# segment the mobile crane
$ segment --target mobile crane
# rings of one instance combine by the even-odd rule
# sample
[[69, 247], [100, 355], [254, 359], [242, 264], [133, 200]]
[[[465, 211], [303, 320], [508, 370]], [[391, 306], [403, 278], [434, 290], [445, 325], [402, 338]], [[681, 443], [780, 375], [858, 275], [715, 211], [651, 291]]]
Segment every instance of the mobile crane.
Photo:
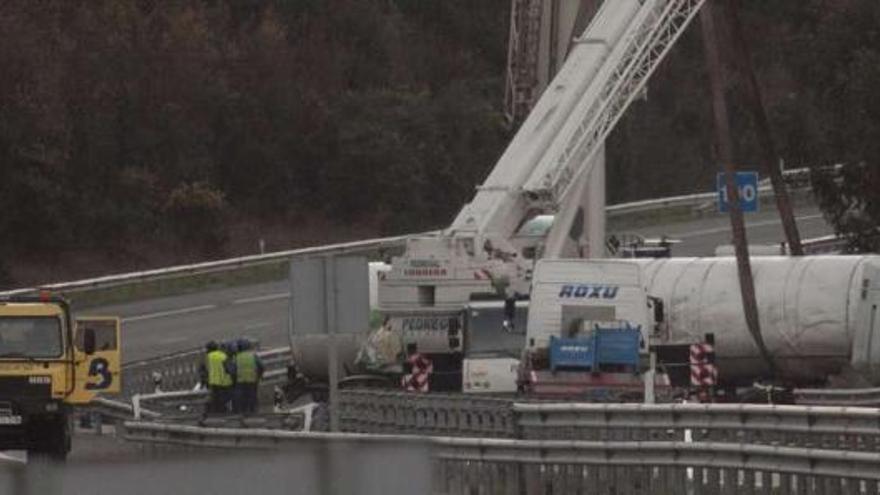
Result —
[[62, 298], [44, 293], [37, 296], [17, 296], [0, 299], [0, 450], [24, 450], [48, 454], [57, 458], [64, 458], [71, 448], [71, 415], [73, 406], [87, 404], [99, 393], [114, 393], [120, 391], [120, 325], [118, 317], [82, 317], [74, 319], [68, 302]]
[[[617, 0], [605, 2], [582, 35], [575, 39], [566, 62], [536, 104], [471, 202], [464, 206], [450, 226], [438, 235], [408, 238], [404, 254], [392, 259], [390, 270], [379, 279], [379, 306], [392, 330], [401, 334], [405, 344], [416, 343], [419, 351], [433, 358], [435, 372], [461, 372], [464, 341], [462, 314], [472, 299], [504, 297], [509, 309], [515, 300], [527, 297], [533, 265], [540, 258], [600, 256], [605, 246], [601, 235], [585, 235], [588, 230], [601, 232], [604, 209], [604, 177], [592, 177], [594, 170], [604, 170], [604, 141], [633, 100], [640, 94], [650, 76], [701, 7], [704, 0]], [[552, 225], [538, 235], [521, 235], [530, 223], [554, 214]]]

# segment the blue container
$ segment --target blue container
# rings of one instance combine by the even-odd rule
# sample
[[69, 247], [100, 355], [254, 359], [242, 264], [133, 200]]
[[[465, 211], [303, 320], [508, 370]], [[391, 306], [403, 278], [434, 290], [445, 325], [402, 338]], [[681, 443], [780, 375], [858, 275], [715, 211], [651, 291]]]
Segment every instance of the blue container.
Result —
[[551, 335], [549, 349], [551, 371], [555, 371], [559, 368], [570, 368], [594, 371], [598, 371], [601, 365], [622, 365], [638, 369], [641, 334], [639, 328], [627, 325], [623, 327], [596, 327], [588, 337], [574, 338], [559, 338]]
[[604, 364], [623, 365], [638, 368], [639, 364], [639, 355], [641, 336], [639, 329], [635, 328], [625, 328], [621, 329], [611, 328], [597, 328], [594, 332], [594, 336], [598, 339], [596, 362], [600, 365]]
[[550, 366], [552, 371], [556, 371], [556, 369], [561, 367], [583, 369], [592, 369], [594, 365], [595, 354], [594, 351], [594, 339], [590, 338], [576, 338], [564, 339], [551, 336], [550, 341]]

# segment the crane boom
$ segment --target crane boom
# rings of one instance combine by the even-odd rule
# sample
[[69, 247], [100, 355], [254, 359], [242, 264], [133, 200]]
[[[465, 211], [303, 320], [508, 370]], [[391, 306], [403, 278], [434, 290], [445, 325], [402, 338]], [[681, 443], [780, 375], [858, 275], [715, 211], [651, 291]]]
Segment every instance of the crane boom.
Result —
[[548, 150], [568, 121], [576, 118], [573, 113], [592, 87], [602, 84], [597, 79], [611, 52], [624, 38], [640, 8], [638, 0], [618, 0], [605, 3], [581, 37], [584, 42], [574, 45], [565, 63], [539, 99], [490, 174], [478, 190], [472, 201], [462, 209], [449, 229], [454, 232], [469, 231], [482, 234], [492, 233], [497, 237], [509, 236], [528, 217], [530, 207], [522, 188], [534, 173], [537, 165], [547, 160]]
[[[580, 101], [571, 114], [577, 118], [569, 119], [524, 186], [524, 191], [532, 201], [543, 201], [552, 209], [564, 198], [577, 177], [590, 171], [583, 165], [588, 164], [635, 97], [640, 93], [660, 62], [699, 10], [705, 0], [647, 0], [642, 6], [627, 35], [613, 50], [603, 68], [604, 73], [594, 78], [595, 83]], [[590, 43], [589, 39], [581, 38], [575, 43]]]
[[593, 159], [607, 137], [635, 97], [641, 92], [650, 76], [700, 8], [705, 0], [619, 0], [605, 3], [582, 35], [576, 39], [568, 59], [540, 99], [483, 185], [479, 187], [473, 201], [464, 207], [450, 227], [450, 233], [472, 232], [497, 238], [509, 237], [528, 217], [537, 213], [555, 213], [568, 195], [583, 193], [572, 189], [577, 177], [590, 172]]

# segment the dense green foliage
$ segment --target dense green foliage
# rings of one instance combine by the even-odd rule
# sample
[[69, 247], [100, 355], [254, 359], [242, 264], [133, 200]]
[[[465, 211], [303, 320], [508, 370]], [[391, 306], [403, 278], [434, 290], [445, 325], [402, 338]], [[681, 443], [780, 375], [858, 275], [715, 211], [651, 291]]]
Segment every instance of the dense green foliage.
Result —
[[224, 220], [255, 218], [288, 219], [292, 225], [303, 216], [334, 218], [343, 223], [368, 222], [385, 232], [422, 228], [446, 220], [470, 194], [508, 138], [500, 113], [505, 49], [507, 0], [425, 2], [421, 1], [306, 0], [240, 1], [59, 0], [35, 2], [4, 2], [0, 8], [0, 141], [0, 189], [2, 250], [8, 255], [57, 251], [60, 247], [99, 248], [117, 252], [144, 241], [213, 255], [222, 252]]
[[[433, 228], [447, 223], [495, 162], [512, 134], [501, 118], [509, 0], [181, 0], [46, 0], [0, 2], [0, 203], [0, 252], [6, 260], [68, 249], [100, 250], [123, 255], [143, 243], [174, 253], [223, 254], [229, 222], [272, 220], [292, 224], [304, 216], [334, 219], [326, 224], [369, 224], [378, 234]], [[750, 2], [744, 2], [744, 21], [781, 154], [789, 167], [850, 161], [876, 167], [880, 160], [880, 4], [873, 0]], [[613, 202], [710, 188], [714, 172], [711, 125], [699, 29], [691, 29], [652, 81], [646, 101], [635, 104], [609, 142], [609, 197]], [[753, 164], [756, 152], [748, 116], [733, 104], [738, 161]], [[731, 79], [731, 99], [736, 102], [738, 80]]]

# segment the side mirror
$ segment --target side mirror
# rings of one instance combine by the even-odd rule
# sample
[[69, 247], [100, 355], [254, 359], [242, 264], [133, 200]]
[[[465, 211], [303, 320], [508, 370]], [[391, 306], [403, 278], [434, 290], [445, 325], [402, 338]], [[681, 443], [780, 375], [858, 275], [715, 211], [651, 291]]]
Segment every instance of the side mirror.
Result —
[[84, 352], [88, 355], [94, 354], [96, 347], [96, 337], [94, 329], [86, 328], [83, 334], [83, 348]]
[[664, 304], [662, 300], [656, 297], [653, 301], [654, 319], [655, 323], [659, 324], [665, 321], [665, 317]]

